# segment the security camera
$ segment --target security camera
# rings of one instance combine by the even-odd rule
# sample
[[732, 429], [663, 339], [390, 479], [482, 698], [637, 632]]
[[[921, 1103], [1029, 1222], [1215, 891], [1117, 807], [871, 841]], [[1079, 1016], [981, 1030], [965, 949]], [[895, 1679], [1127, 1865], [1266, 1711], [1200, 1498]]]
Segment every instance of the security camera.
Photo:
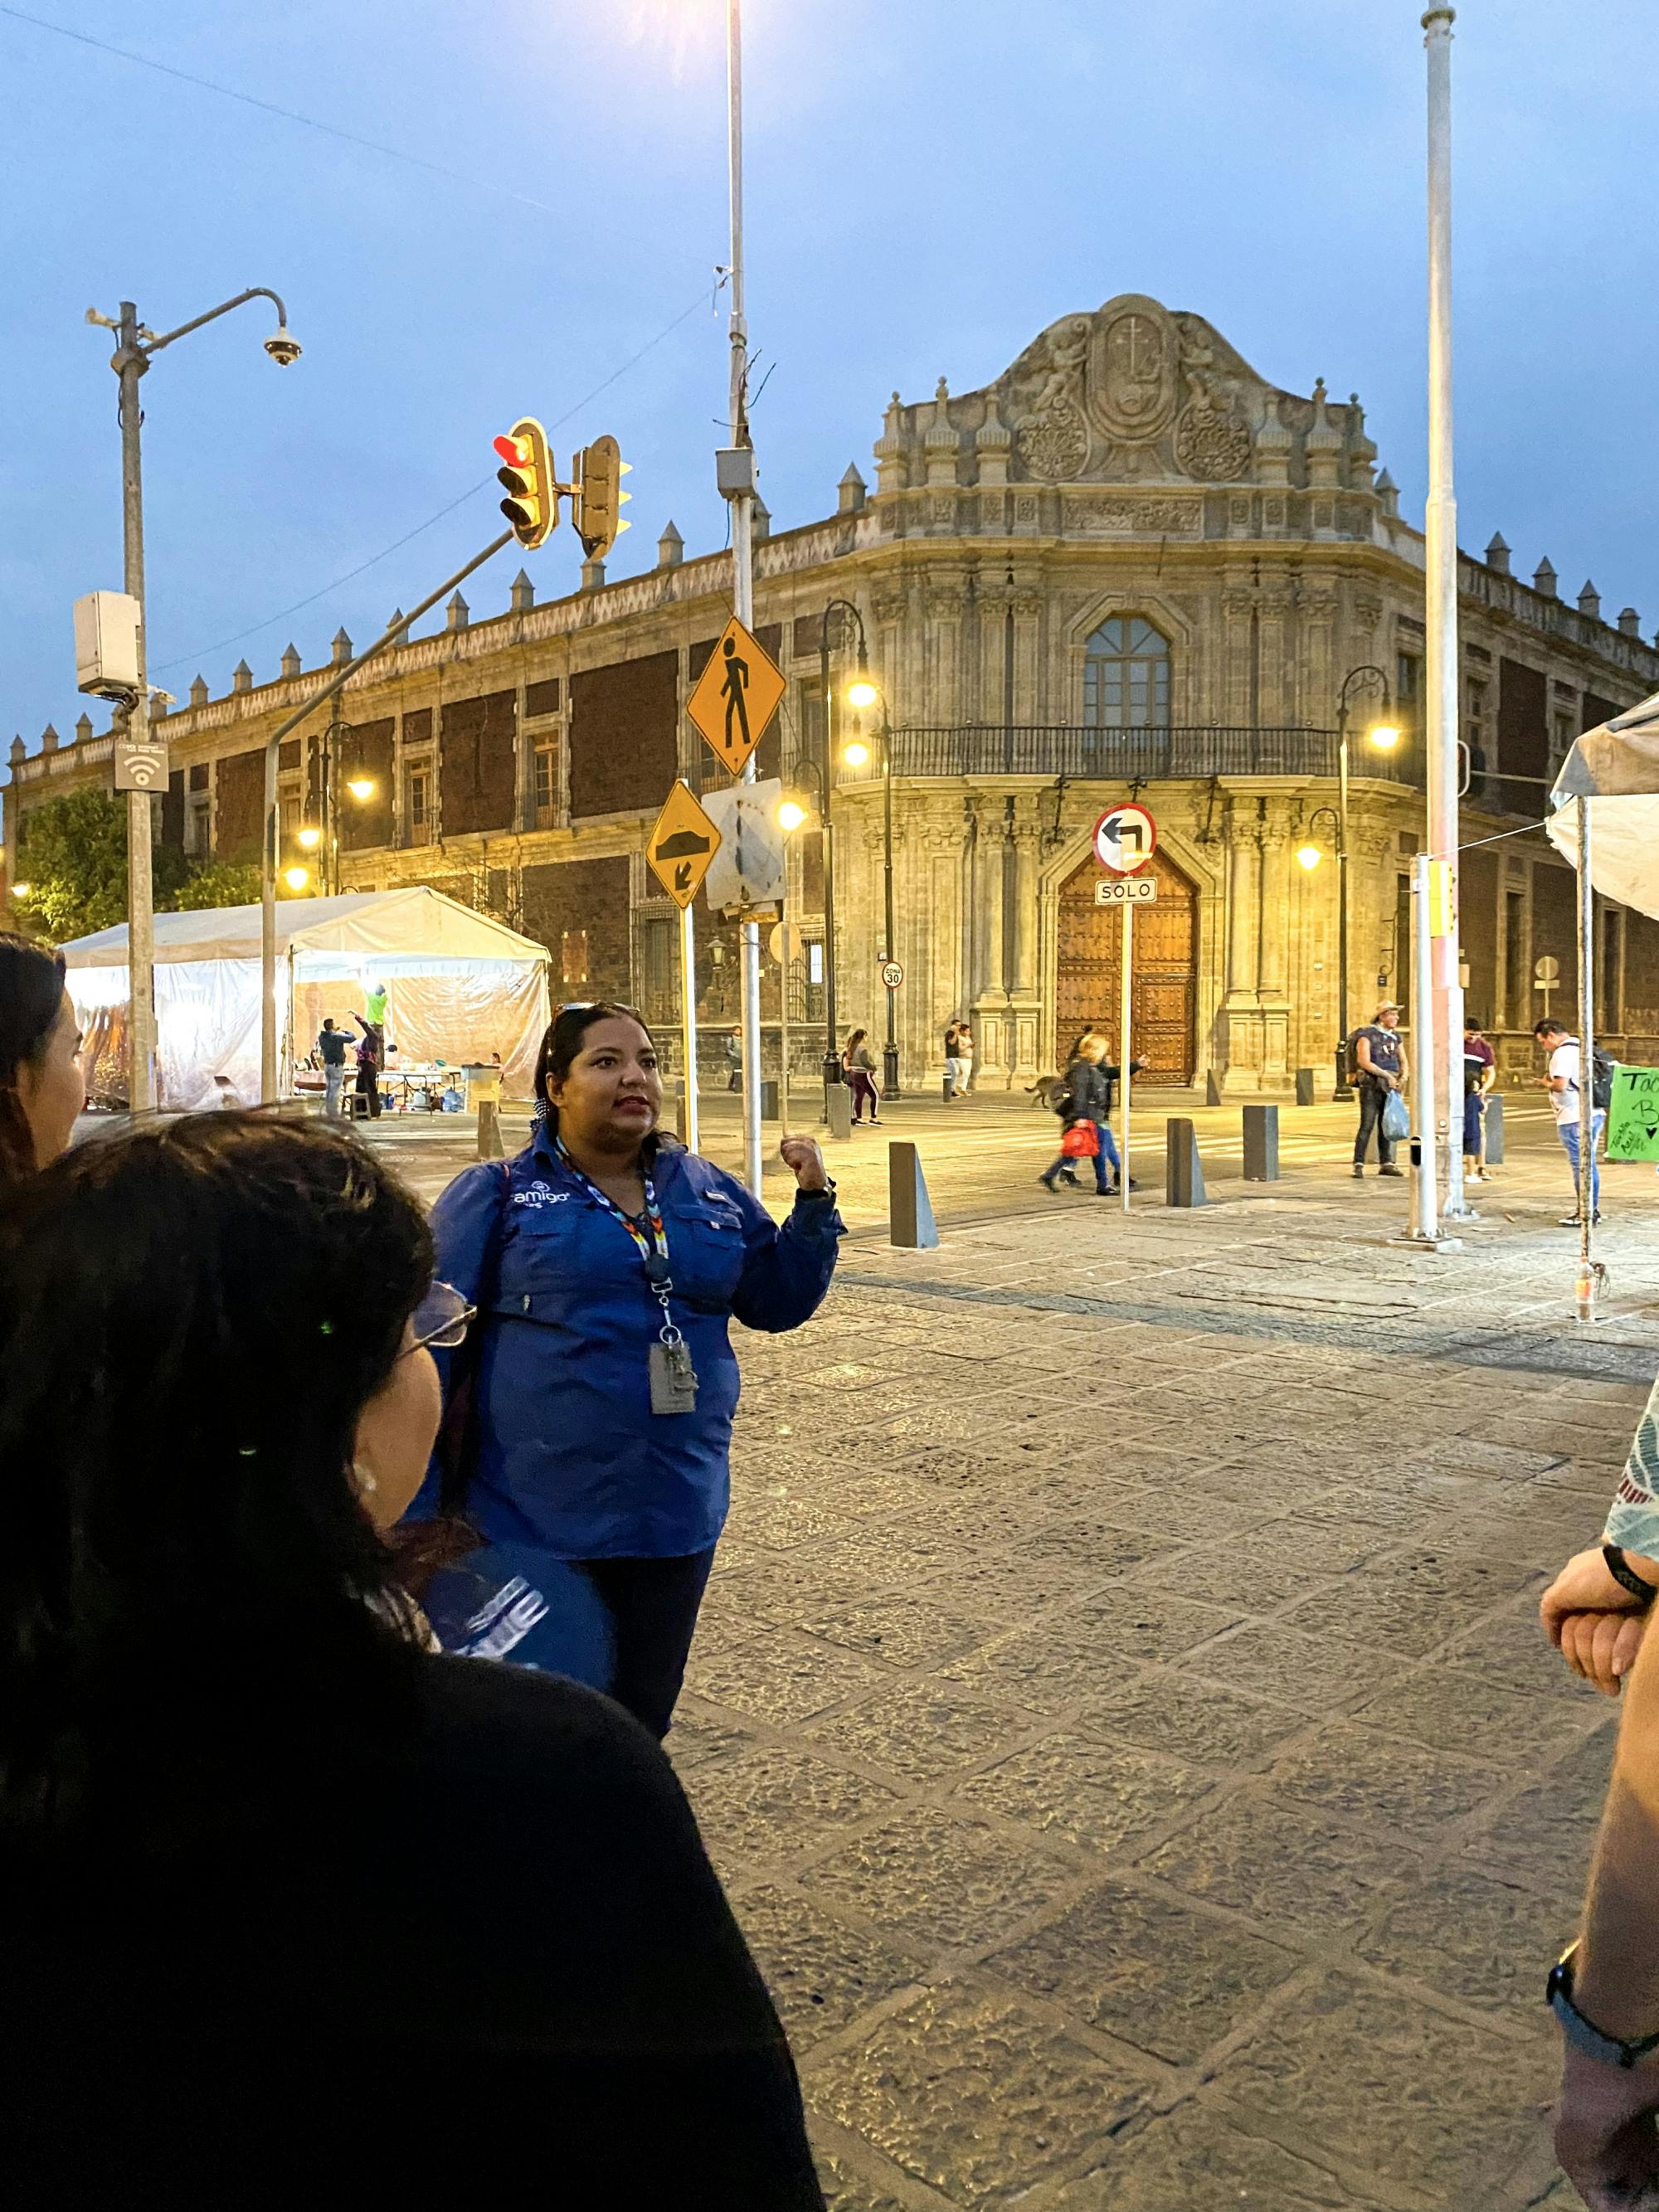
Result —
[[289, 366], [299, 358], [303, 349], [284, 325], [264, 343], [264, 349], [275, 362], [281, 366]]

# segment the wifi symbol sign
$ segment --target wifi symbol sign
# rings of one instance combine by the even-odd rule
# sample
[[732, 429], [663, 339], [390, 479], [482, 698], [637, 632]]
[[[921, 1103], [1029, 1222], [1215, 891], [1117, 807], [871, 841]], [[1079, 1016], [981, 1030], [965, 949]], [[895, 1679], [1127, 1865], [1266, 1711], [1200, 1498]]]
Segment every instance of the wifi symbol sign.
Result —
[[114, 789], [147, 793], [165, 787], [167, 779], [167, 751], [165, 746], [120, 744], [116, 747]]

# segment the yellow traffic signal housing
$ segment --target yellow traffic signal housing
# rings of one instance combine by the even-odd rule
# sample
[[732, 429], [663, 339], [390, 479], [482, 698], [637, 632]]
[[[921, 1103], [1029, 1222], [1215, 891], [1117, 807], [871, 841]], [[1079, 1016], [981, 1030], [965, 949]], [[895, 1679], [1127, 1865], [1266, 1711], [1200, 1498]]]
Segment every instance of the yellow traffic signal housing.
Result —
[[526, 417], [516, 422], [509, 433], [494, 439], [494, 448], [503, 462], [497, 477], [508, 495], [500, 504], [520, 544], [528, 550], [538, 548], [558, 523], [558, 496], [545, 430], [536, 418]]
[[621, 489], [620, 477], [629, 472], [631, 465], [622, 460], [617, 440], [607, 434], [586, 447], [575, 455], [574, 464], [573, 520], [588, 559], [601, 558], [630, 523], [620, 518], [619, 509], [632, 495]]

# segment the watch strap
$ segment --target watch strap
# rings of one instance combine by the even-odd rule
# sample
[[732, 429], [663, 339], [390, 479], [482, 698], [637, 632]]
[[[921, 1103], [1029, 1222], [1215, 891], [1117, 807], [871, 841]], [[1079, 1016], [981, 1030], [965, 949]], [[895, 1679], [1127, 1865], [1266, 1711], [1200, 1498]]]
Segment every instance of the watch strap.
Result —
[[1573, 2002], [1573, 1960], [1577, 1947], [1576, 1943], [1551, 1970], [1547, 1986], [1547, 2001], [1570, 2043], [1601, 2063], [1629, 2071], [1659, 2048], [1659, 2032], [1629, 2041], [1607, 2035], [1583, 2014]]
[[1610, 1543], [1603, 1543], [1602, 1556], [1609, 1571], [1622, 1587], [1638, 1600], [1644, 1608], [1650, 1607], [1659, 1595], [1659, 1589], [1641, 1577], [1629, 1565], [1622, 1547]]

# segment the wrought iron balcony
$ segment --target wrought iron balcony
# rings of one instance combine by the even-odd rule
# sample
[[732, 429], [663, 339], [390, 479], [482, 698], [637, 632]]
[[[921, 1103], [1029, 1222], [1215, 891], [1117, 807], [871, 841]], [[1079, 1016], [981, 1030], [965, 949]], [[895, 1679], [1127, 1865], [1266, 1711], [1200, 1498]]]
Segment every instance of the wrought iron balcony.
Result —
[[[898, 727], [891, 732], [894, 774], [902, 778], [1027, 776], [1116, 781], [1262, 775], [1327, 778], [1337, 774], [1337, 738], [1334, 731], [1304, 727], [1147, 726], [1127, 728], [984, 724], [945, 727]], [[1390, 780], [1412, 781], [1409, 765], [1404, 760], [1389, 764]], [[1377, 765], [1355, 763], [1355, 773], [1377, 774]], [[879, 772], [877, 758], [856, 779]], [[843, 769], [841, 781], [855, 780]]]

